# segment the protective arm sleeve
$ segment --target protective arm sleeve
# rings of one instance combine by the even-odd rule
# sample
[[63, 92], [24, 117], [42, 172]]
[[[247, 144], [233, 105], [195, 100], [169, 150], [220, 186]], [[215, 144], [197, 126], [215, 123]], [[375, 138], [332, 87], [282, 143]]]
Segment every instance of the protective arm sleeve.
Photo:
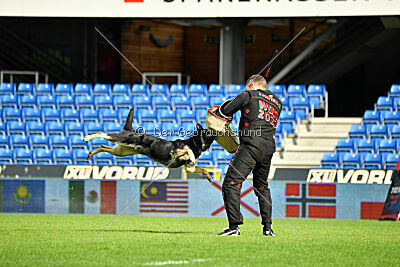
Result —
[[[228, 100], [221, 105], [221, 113], [226, 116], [230, 117], [235, 113], [240, 110], [243, 106], [245, 106], [249, 103], [250, 99], [250, 94], [247, 92], [242, 92], [235, 98], [231, 100]], [[230, 101], [229, 102], [229, 103], [226, 102]]]

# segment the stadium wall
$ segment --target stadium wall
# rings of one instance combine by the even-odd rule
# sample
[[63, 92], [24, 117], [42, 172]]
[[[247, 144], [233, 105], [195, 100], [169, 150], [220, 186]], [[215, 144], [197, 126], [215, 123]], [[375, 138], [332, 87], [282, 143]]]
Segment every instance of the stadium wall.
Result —
[[[104, 176], [102, 180], [90, 178], [85, 180], [41, 177], [33, 178], [4, 178], [0, 180], [0, 212], [7, 213], [79, 214], [95, 215], [112, 214], [119, 214], [137, 195], [137, 198], [122, 215], [140, 216], [179, 216], [202, 217], [226, 217], [221, 192], [221, 181], [216, 181], [211, 184], [203, 180], [182, 180], [170, 179], [174, 175], [164, 176], [165, 180], [159, 180], [152, 183], [148, 180], [111, 180]], [[324, 184], [308, 183], [301, 181], [270, 181], [270, 186], [274, 207], [285, 216], [291, 218], [325, 218], [347, 220], [370, 219], [377, 219], [381, 213], [389, 187], [389, 184], [340, 184], [336, 183]], [[258, 218], [258, 201], [254, 194], [250, 182], [244, 182], [242, 190], [242, 197], [241, 208], [243, 215], [247, 218]], [[274, 209], [272, 218], [282, 218]]]

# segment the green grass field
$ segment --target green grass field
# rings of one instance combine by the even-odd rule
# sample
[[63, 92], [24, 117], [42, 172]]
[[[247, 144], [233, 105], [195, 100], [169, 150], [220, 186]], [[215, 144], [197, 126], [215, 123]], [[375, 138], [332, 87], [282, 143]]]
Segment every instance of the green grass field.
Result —
[[226, 225], [226, 219], [210, 218], [181, 218], [120, 216], [97, 240], [96, 235], [113, 217], [107, 216], [5, 215], [0, 215], [0, 266], [77, 265], [81, 266], [118, 265], [122, 266], [131, 265], [147, 266], [156, 265], [188, 265], [219, 266], [240, 265], [245, 266], [278, 265], [317, 266], [326, 265], [358, 266], [362, 265], [375, 266], [399, 266], [398, 260], [400, 240], [400, 222], [360, 221], [310, 220], [290, 220], [304, 235], [305, 239], [300, 236], [283, 220], [274, 220], [273, 227], [278, 237], [264, 237], [261, 233], [261, 226], [258, 219], [246, 219], [241, 231], [241, 237], [220, 237], [215, 235]]

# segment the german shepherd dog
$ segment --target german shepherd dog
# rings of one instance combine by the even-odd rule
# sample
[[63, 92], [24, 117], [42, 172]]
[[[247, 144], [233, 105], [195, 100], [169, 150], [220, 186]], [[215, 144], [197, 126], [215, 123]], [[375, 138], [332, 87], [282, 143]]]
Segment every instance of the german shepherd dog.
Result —
[[182, 166], [190, 173], [202, 173], [211, 183], [212, 181], [210, 174], [203, 168], [196, 166], [197, 161], [202, 152], [206, 151], [211, 145], [216, 138], [211, 132], [203, 128], [199, 123], [195, 124], [197, 128], [192, 137], [186, 140], [178, 139], [174, 141], [165, 140], [161, 138], [146, 134], [138, 130], [134, 130], [132, 126], [134, 109], [130, 109], [127, 119], [123, 128], [120, 132], [107, 134], [108, 133], [99, 132], [95, 134], [85, 136], [83, 140], [88, 141], [95, 138], [103, 138], [115, 144], [113, 147], [103, 145], [99, 148], [93, 151], [88, 155], [87, 159], [89, 159], [94, 155], [101, 152], [106, 152], [116, 156], [124, 156], [138, 154], [142, 154], [161, 164], [170, 168], [176, 168]]

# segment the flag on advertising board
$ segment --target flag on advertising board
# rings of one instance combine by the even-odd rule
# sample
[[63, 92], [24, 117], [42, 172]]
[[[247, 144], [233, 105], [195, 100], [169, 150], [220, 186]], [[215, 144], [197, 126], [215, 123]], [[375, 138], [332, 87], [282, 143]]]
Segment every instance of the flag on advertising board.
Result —
[[336, 218], [336, 184], [316, 184], [294, 183], [286, 183], [286, 217], [297, 217], [320, 218]]
[[388, 219], [398, 219], [400, 215], [400, 158], [396, 168], [392, 175], [392, 183], [389, 189], [388, 193], [383, 209], [382, 213], [379, 219], [381, 220]]
[[188, 193], [189, 189], [187, 181], [163, 181], [151, 182], [141, 181], [141, 185], [140, 190], [141, 190], [140, 201], [140, 212], [149, 213], [188, 213]]
[[0, 180], [0, 212], [16, 212], [39, 213], [45, 213], [45, 181], [41, 180]]
[[[90, 215], [89, 209], [95, 213], [108, 214], [116, 214], [116, 181], [91, 181], [86, 184], [85, 181], [69, 181], [69, 213], [89, 213]], [[97, 187], [94, 186], [96, 183]]]

